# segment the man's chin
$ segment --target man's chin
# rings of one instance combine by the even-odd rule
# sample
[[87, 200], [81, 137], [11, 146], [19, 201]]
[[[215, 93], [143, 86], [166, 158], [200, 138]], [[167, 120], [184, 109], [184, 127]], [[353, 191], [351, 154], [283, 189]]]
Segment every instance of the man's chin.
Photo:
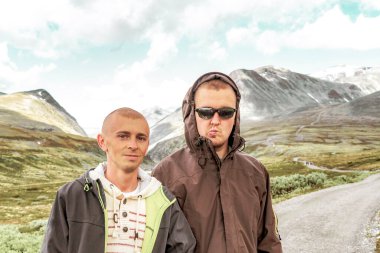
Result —
[[217, 149], [223, 147], [225, 143], [224, 141], [224, 143], [221, 141], [217, 139], [211, 139], [211, 141], [214, 147], [215, 148]]
[[136, 166], [125, 166], [123, 169], [124, 172], [127, 173], [132, 173], [136, 171], [137, 169], [138, 171], [139, 166], [135, 167]]

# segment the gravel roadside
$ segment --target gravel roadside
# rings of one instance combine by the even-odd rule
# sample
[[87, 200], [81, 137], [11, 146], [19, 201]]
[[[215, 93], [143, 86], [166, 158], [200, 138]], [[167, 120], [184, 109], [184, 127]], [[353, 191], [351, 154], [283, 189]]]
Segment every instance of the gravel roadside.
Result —
[[376, 238], [370, 235], [369, 230], [376, 226], [375, 221], [376, 214], [380, 209], [380, 174], [375, 174], [360, 182], [351, 184], [337, 186], [297, 197], [287, 200], [275, 205], [274, 207], [279, 219], [279, 230], [282, 240], [283, 248], [285, 253], [301, 252], [312, 253], [326, 252], [347, 253], [351, 252], [360, 253], [367, 253], [374, 252]]

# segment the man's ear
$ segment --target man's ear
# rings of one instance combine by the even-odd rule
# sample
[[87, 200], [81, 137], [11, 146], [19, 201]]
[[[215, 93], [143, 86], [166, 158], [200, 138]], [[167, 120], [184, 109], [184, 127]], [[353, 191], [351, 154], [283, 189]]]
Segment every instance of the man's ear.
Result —
[[105, 152], [107, 151], [107, 147], [106, 147], [104, 138], [102, 134], [98, 134], [97, 137], [97, 142], [99, 147]]
[[148, 147], [146, 151], [145, 152], [144, 156], [146, 156], [148, 152], [150, 143], [149, 139], [148, 142]]

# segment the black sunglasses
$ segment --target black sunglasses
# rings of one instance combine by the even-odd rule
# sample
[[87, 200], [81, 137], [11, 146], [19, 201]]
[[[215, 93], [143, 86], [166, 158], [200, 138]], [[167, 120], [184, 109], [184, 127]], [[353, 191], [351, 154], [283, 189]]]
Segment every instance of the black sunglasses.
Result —
[[217, 109], [209, 107], [203, 107], [199, 108], [196, 108], [195, 110], [198, 114], [200, 118], [205, 119], [211, 119], [214, 115], [217, 112], [221, 119], [228, 119], [232, 117], [236, 111], [236, 109], [228, 107], [225, 107]]

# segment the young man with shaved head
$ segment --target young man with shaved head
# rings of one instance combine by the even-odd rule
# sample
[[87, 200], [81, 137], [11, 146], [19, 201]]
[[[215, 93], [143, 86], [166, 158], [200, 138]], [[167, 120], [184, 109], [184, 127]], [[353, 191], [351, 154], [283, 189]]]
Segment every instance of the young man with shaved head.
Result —
[[241, 97], [237, 85], [229, 76], [218, 72], [211, 72], [200, 76], [188, 92], [183, 102], [182, 109], [185, 126], [185, 135], [187, 147], [183, 148], [167, 157], [157, 165], [152, 173], [175, 194], [197, 240], [196, 253], [226, 253], [283, 252], [277, 231], [276, 220], [272, 207], [268, 172], [262, 164], [251, 156], [241, 151], [244, 146], [244, 140], [240, 135], [240, 116], [239, 105]]
[[143, 115], [131, 108], [120, 108], [110, 113], [104, 120], [101, 133], [96, 137], [100, 148], [106, 153], [107, 161], [88, 171], [80, 178], [63, 186], [58, 192], [50, 216], [44, 241], [42, 247], [42, 253], [48, 253], [63, 252], [67, 253], [78, 252], [82, 253], [141, 252], [193, 252], [195, 247], [195, 240], [189, 225], [173, 195], [157, 180], [143, 171], [140, 167], [149, 145], [149, 126]]

